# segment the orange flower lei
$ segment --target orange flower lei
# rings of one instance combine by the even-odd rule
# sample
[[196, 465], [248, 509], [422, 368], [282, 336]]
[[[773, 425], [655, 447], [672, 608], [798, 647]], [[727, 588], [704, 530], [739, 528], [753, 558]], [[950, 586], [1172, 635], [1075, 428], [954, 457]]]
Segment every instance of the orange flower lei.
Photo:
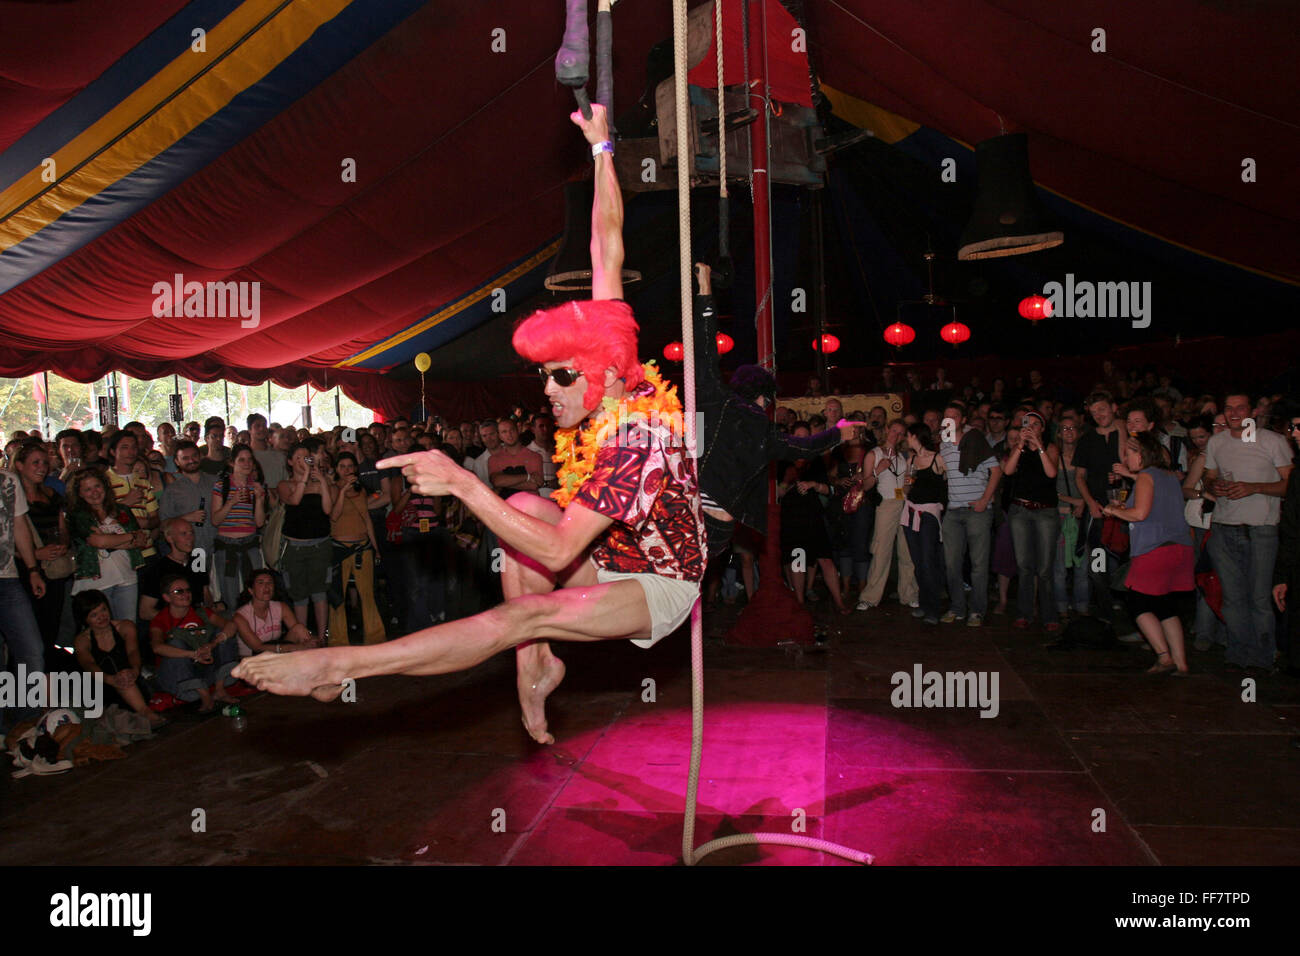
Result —
[[586, 429], [581, 426], [557, 431], [554, 461], [561, 466], [558, 472], [559, 487], [551, 493], [551, 499], [561, 507], [566, 507], [593, 472], [599, 449], [618, 432], [620, 425], [636, 419], [668, 425], [679, 439], [682, 434], [682, 406], [677, 397], [675, 385], [670, 385], [661, 378], [654, 362], [644, 364], [644, 379], [655, 387], [652, 394], [634, 398], [628, 397], [618, 400], [607, 397], [602, 399], [603, 409], [595, 418], [588, 420]]

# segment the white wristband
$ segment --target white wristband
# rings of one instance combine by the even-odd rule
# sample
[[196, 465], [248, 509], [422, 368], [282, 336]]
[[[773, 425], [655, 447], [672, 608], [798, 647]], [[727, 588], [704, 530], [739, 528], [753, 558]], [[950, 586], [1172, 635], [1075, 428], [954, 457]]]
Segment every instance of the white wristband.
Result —
[[593, 159], [603, 152], [608, 152], [612, 156], [614, 149], [612, 142], [607, 140], [591, 145], [591, 151]]

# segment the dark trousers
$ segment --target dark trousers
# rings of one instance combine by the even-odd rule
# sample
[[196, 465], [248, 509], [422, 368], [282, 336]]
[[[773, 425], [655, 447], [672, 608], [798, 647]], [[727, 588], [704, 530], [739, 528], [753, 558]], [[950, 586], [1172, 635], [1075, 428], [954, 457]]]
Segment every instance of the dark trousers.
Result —
[[937, 618], [941, 615], [946, 573], [944, 556], [940, 535], [940, 522], [933, 515], [924, 513], [920, 517], [920, 530], [913, 530], [911, 523], [904, 528], [909, 551], [914, 565], [919, 592], [919, 604], [926, 617]]

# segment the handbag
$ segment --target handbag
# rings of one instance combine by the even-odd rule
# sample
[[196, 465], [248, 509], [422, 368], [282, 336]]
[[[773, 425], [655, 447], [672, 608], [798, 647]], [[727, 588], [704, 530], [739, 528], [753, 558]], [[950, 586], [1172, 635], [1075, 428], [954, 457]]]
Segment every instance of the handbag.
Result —
[[[49, 580], [58, 580], [70, 577], [75, 571], [75, 560], [70, 548], [65, 554], [57, 558], [40, 560], [41, 570], [45, 578]], [[29, 517], [28, 521], [31, 528], [35, 547], [34, 550], [39, 550], [45, 546], [39, 533]]]
[[866, 494], [863, 488], [863, 484], [861, 480], [857, 480], [850, 485], [842, 501], [842, 508], [844, 513], [851, 515], [856, 513], [862, 505]]
[[283, 535], [283, 529], [285, 517], [285, 506], [281, 503], [277, 503], [272, 509], [262, 529], [261, 549], [267, 568], [278, 569], [284, 548]]
[[1107, 515], [1104, 519], [1101, 534], [1101, 544], [1108, 551], [1117, 556], [1127, 554], [1130, 546], [1128, 524], [1120, 519]]
[[1206, 530], [1210, 528], [1212, 515], [1203, 512], [1204, 499], [1199, 497], [1185, 501], [1184, 516], [1189, 526]]

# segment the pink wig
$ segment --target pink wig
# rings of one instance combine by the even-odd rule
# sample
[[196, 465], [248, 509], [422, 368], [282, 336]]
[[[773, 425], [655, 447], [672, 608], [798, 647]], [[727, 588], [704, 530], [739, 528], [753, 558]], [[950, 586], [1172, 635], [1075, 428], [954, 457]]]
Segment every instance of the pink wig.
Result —
[[604, 395], [604, 371], [612, 365], [628, 389], [636, 386], [645, 376], [637, 354], [638, 327], [628, 303], [617, 300], [583, 300], [575, 301], [535, 313], [520, 323], [513, 334], [513, 347], [523, 358], [539, 364], [573, 359], [575, 368], [583, 373], [588, 385], [582, 401], [588, 411], [595, 409]]

